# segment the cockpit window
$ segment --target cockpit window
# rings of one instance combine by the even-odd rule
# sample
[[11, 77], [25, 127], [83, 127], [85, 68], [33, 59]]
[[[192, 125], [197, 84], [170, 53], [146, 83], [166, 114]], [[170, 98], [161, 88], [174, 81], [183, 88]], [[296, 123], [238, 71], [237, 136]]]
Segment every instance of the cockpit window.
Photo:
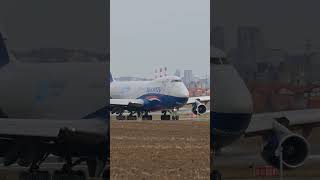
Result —
[[170, 82], [182, 82], [182, 80], [173, 80]]

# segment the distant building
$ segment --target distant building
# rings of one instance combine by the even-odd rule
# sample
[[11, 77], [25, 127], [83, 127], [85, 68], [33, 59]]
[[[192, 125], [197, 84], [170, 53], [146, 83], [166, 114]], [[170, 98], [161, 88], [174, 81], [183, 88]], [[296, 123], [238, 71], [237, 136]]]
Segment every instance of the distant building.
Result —
[[[252, 85], [248, 87], [250, 87], [253, 100], [254, 104], [254, 112], [266, 112], [277, 111], [290, 110], [303, 109], [308, 108], [311, 101], [308, 94], [310, 88], [306, 86], [296, 86], [288, 84], [270, 83], [272, 84], [257, 85], [259, 84]], [[315, 99], [313, 102], [314, 104], [319, 103]]]
[[184, 70], [184, 75], [183, 79], [184, 83], [188, 86], [193, 80], [192, 70]]
[[180, 77], [181, 77], [181, 73], [179, 69], [176, 69], [176, 72], [174, 74], [175, 76]]
[[221, 26], [216, 26], [215, 28], [214, 26], [213, 32], [213, 36], [211, 36], [211, 41], [213, 44], [213, 46], [222, 50], [225, 50], [225, 37], [224, 28]]
[[237, 48], [231, 50], [228, 54], [230, 60], [235, 66], [238, 70], [240, 74], [245, 81], [250, 81], [254, 80], [257, 72], [257, 64], [258, 62], [262, 62], [266, 55], [266, 50], [264, 46], [263, 34], [260, 28], [251, 26], [243, 26], [238, 28], [237, 33]]
[[256, 51], [259, 49], [260, 49], [264, 48], [264, 44], [263, 35], [260, 29], [261, 28], [248, 26], [243, 26], [238, 28], [238, 32], [237, 36], [238, 40], [238, 48], [243, 49], [251, 50]]

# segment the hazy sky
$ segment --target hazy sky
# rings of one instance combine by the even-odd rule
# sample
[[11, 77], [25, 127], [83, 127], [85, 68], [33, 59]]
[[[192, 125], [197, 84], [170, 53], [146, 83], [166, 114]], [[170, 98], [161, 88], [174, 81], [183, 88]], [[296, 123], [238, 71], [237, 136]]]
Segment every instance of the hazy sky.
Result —
[[320, 13], [319, 9], [320, 3], [318, 0], [306, 0], [308, 1], [300, 0], [255, 0], [213, 0], [214, 9], [214, 23], [217, 25], [223, 25], [226, 29], [226, 33], [227, 47], [234, 47], [236, 43], [236, 30], [239, 25], [260, 26], [265, 35], [265, 42], [267, 47], [278, 48], [285, 48], [291, 50], [303, 49], [307, 39], [310, 39], [315, 49], [320, 49], [320, 24], [318, 18], [320, 17]]
[[205, 76], [209, 71], [209, 38], [210, 16], [209, 0], [133, 0], [111, 0], [111, 32], [110, 36], [111, 50], [111, 63], [110, 67], [111, 71], [116, 77], [125, 75], [153, 77], [155, 68], [162, 66], [166, 66], [171, 73], [178, 69], [192, 69], [196, 75]]
[[79, 48], [104, 52], [106, 48], [106, 34], [107, 30], [106, 21], [106, 1], [102, 0], [93, 1], [83, 0], [55, 0], [29, 0], [25, 1], [17, 0], [0, 0], [0, 28], [1, 32], [5, 33], [8, 40], [7, 42], [11, 50], [12, 49], [52, 48]]

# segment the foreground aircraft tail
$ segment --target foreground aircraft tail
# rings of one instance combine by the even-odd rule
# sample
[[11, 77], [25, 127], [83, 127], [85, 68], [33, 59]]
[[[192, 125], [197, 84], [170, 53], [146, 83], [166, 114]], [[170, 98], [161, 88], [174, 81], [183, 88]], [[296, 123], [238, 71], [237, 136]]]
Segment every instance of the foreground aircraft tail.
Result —
[[110, 82], [111, 84], [114, 80], [111, 73], [110, 74]]
[[0, 67], [1, 67], [9, 63], [9, 54], [5, 43], [5, 39], [0, 31]]

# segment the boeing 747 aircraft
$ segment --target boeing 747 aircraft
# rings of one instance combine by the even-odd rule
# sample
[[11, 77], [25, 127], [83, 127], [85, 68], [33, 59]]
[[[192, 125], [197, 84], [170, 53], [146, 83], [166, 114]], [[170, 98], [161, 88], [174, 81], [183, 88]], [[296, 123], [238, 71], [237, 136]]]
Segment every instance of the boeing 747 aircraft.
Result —
[[42, 162], [50, 155], [54, 155], [63, 158], [65, 163], [60, 170], [54, 173], [54, 179], [61, 175], [82, 175], [73, 171], [73, 167], [83, 162], [86, 162], [90, 176], [99, 176], [103, 169], [107, 161], [108, 155], [108, 123], [106, 117], [107, 112], [105, 98], [105, 86], [106, 63], [23, 63], [12, 60], [9, 55], [4, 39], [0, 32], [0, 100], [0, 155], [3, 159], [4, 166], [9, 166], [14, 163], [24, 167], [29, 167], [29, 172], [25, 174], [25, 178], [30, 179], [38, 179], [40, 175], [44, 179], [50, 179], [48, 173], [43, 173], [39, 171]]
[[147, 114], [151, 111], [162, 111], [161, 120], [170, 120], [171, 116], [166, 114], [168, 111], [172, 116], [172, 120], [179, 120], [179, 115], [175, 113], [179, 108], [187, 104], [193, 104], [192, 111], [195, 114], [204, 114], [206, 111], [206, 107], [202, 102], [206, 103], [211, 100], [209, 96], [195, 97], [189, 97], [189, 93], [186, 87], [180, 78], [175, 76], [167, 76], [163, 77], [150, 81], [122, 81], [118, 82], [113, 80], [112, 76], [110, 75], [110, 90], [111, 100], [110, 98], [111, 113], [119, 114], [117, 117], [118, 120], [124, 120], [123, 112], [126, 110], [130, 112], [130, 115], [126, 117], [129, 120], [136, 120], [137, 116], [133, 114], [137, 113], [138, 117], [142, 116], [142, 120], [152, 120], [152, 115]]
[[[210, 66], [211, 76], [211, 83], [214, 101], [211, 101], [211, 123], [210, 123], [212, 146], [213, 152], [219, 151], [224, 147], [229, 145], [240, 138], [242, 136], [246, 137], [261, 136], [264, 142], [262, 146], [261, 155], [264, 160], [271, 165], [277, 168], [283, 167], [286, 169], [293, 169], [302, 166], [308, 157], [310, 144], [306, 140], [314, 127], [320, 126], [320, 110], [316, 109], [289, 111], [253, 114], [253, 104], [250, 92], [241, 78], [238, 73], [228, 60], [223, 51], [212, 47], [211, 52]], [[295, 133], [295, 130], [302, 130], [302, 134]]]

